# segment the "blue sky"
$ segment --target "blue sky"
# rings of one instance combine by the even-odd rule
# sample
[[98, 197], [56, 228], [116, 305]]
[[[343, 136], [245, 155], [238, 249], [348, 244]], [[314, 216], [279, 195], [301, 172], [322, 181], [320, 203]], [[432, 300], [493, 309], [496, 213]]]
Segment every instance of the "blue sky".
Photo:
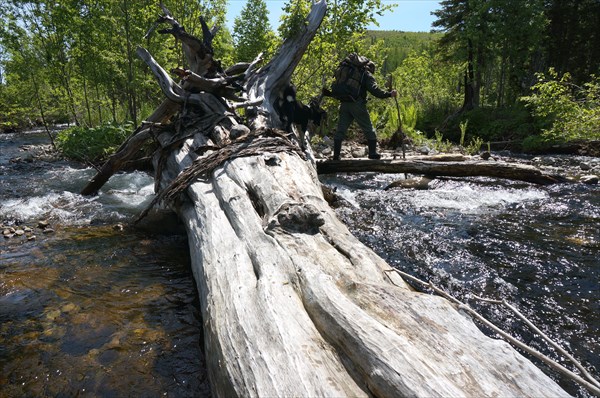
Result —
[[[439, 8], [440, 1], [436, 0], [382, 0], [387, 4], [398, 4], [391, 12], [387, 12], [384, 16], [379, 18], [379, 27], [373, 25], [368, 29], [412, 31], [430, 31], [431, 25], [435, 18], [429, 13]], [[277, 29], [282, 8], [287, 1], [281, 0], [266, 0], [269, 13], [270, 24], [273, 29]], [[230, 29], [232, 28], [234, 19], [239, 15], [241, 10], [246, 3], [246, 0], [229, 0], [229, 5], [227, 15], [227, 24]]]

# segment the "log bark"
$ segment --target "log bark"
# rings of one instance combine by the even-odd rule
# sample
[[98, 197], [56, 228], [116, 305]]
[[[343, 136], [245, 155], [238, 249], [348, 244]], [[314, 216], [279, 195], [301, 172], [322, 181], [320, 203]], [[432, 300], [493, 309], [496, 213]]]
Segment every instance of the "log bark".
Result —
[[317, 164], [318, 174], [327, 174], [339, 172], [369, 172], [392, 173], [407, 173], [431, 176], [468, 177], [483, 176], [522, 181], [544, 185], [568, 182], [566, 178], [559, 175], [546, 173], [533, 166], [509, 163], [480, 161], [471, 160], [467, 161], [439, 161], [417, 160], [343, 160], [339, 161], [324, 161]]
[[[156, 139], [164, 149], [154, 157], [160, 169], [158, 199], [175, 209], [185, 225], [188, 235], [193, 272], [198, 286], [203, 322], [207, 366], [214, 395], [219, 397], [356, 396], [373, 397], [434, 396], [569, 396], [552, 380], [506, 343], [483, 335], [470, 318], [443, 298], [415, 292], [397, 274], [388, 272], [390, 266], [349, 232], [325, 201], [309, 148], [303, 149], [297, 136], [284, 135], [274, 105], [278, 92], [287, 82], [325, 15], [326, 5], [324, 0], [313, 3], [305, 28], [293, 39], [286, 42], [278, 54], [260, 69], [248, 73], [244, 83], [248, 101], [262, 104], [248, 111], [250, 132], [239, 136], [231, 132], [243, 130], [230, 104], [211, 93], [185, 94], [185, 88], [177, 86], [150, 57], [145, 57], [167, 97], [177, 101], [195, 96], [194, 105], [182, 110], [180, 128], [158, 134]], [[196, 74], [210, 69], [211, 52], [203, 49], [188, 60]]]

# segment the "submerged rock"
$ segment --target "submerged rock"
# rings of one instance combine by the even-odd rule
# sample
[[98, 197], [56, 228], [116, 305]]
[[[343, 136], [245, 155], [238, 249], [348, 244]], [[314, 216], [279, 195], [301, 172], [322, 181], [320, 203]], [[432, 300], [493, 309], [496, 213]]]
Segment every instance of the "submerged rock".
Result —
[[35, 240], [35, 235], [33, 235], [33, 230], [28, 226], [17, 226], [13, 227], [13, 226], [4, 225], [0, 224], [0, 230], [2, 231], [2, 235], [6, 239], [15, 238], [19, 238], [23, 237], [30, 241]]
[[586, 184], [593, 185], [598, 184], [599, 180], [599, 177], [595, 175], [585, 175], [580, 178], [580, 182], [582, 182]]
[[425, 176], [414, 177], [414, 178], [399, 180], [393, 182], [388, 185], [385, 189], [398, 188], [410, 189], [421, 190], [426, 190], [429, 188], [429, 184], [433, 179]]

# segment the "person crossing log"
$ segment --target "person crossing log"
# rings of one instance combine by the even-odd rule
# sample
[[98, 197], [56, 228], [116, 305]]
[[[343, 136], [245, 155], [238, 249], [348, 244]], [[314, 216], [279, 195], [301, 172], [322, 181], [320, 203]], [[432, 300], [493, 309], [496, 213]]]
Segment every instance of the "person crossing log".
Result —
[[[187, 230], [193, 272], [197, 283], [203, 320], [206, 363], [213, 393], [218, 397], [349, 396], [363, 397], [436, 396], [569, 396], [551, 379], [506, 343], [484, 335], [467, 316], [446, 299], [416, 292], [397, 275], [388, 273], [390, 266], [349, 232], [323, 197], [310, 147], [303, 148], [297, 134], [286, 134], [274, 107], [281, 89], [290, 83], [291, 76], [327, 12], [325, 0], [314, 1], [305, 24], [296, 36], [284, 42], [279, 52], [264, 66], [248, 71], [239, 83], [244, 87], [244, 100], [257, 105], [248, 108], [245, 128], [230, 101], [210, 92], [187, 93], [184, 85], [178, 86], [151, 57], [144, 58], [154, 72], [166, 97], [178, 104], [179, 114], [171, 119], [169, 126], [159, 126], [152, 134], [161, 147], [155, 157], [158, 198], [177, 212]], [[207, 79], [215, 78], [212, 49], [207, 49], [207, 40], [180, 41], [192, 71]], [[176, 21], [168, 13], [164, 20], [176, 27]], [[180, 30], [172, 28], [168, 33], [177, 35]], [[246, 130], [242, 135], [231, 133]]]

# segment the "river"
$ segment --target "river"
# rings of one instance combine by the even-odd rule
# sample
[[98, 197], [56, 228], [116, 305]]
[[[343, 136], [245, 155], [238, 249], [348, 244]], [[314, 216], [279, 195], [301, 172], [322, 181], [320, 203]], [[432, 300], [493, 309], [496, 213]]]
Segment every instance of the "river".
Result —
[[[127, 224], [153, 197], [153, 179], [143, 172], [116, 174], [95, 198], [84, 198], [77, 193], [96, 172], [79, 164], [42, 158], [33, 159], [29, 154], [37, 145], [48, 144], [47, 136], [38, 130], [25, 133], [0, 135], [0, 223], [15, 229], [31, 228], [27, 233], [0, 241], [0, 397], [43, 396], [141, 396], [210, 397], [202, 347], [201, 320], [185, 234], [170, 212], [157, 212], [136, 229]], [[434, 179], [429, 190], [383, 189], [402, 175], [365, 174], [322, 176], [322, 182], [336, 189], [344, 203], [335, 210], [353, 233], [392, 265], [423, 280], [430, 281], [476, 309], [499, 326], [546, 355], [560, 360], [564, 359], [504, 307], [478, 301], [475, 296], [507, 300], [528, 317], [541, 330], [573, 354], [594, 375], [600, 370], [600, 194], [599, 185], [563, 184], [545, 187], [490, 178]], [[579, 174], [583, 163], [600, 174], [600, 160], [593, 157], [515, 157], [518, 162], [547, 164], [564, 174]], [[576, 397], [590, 397], [587, 392], [539, 363], [546, 372]], [[44, 219], [50, 224], [43, 230], [39, 224]], [[511, 154], [497, 154], [504, 159]]]

